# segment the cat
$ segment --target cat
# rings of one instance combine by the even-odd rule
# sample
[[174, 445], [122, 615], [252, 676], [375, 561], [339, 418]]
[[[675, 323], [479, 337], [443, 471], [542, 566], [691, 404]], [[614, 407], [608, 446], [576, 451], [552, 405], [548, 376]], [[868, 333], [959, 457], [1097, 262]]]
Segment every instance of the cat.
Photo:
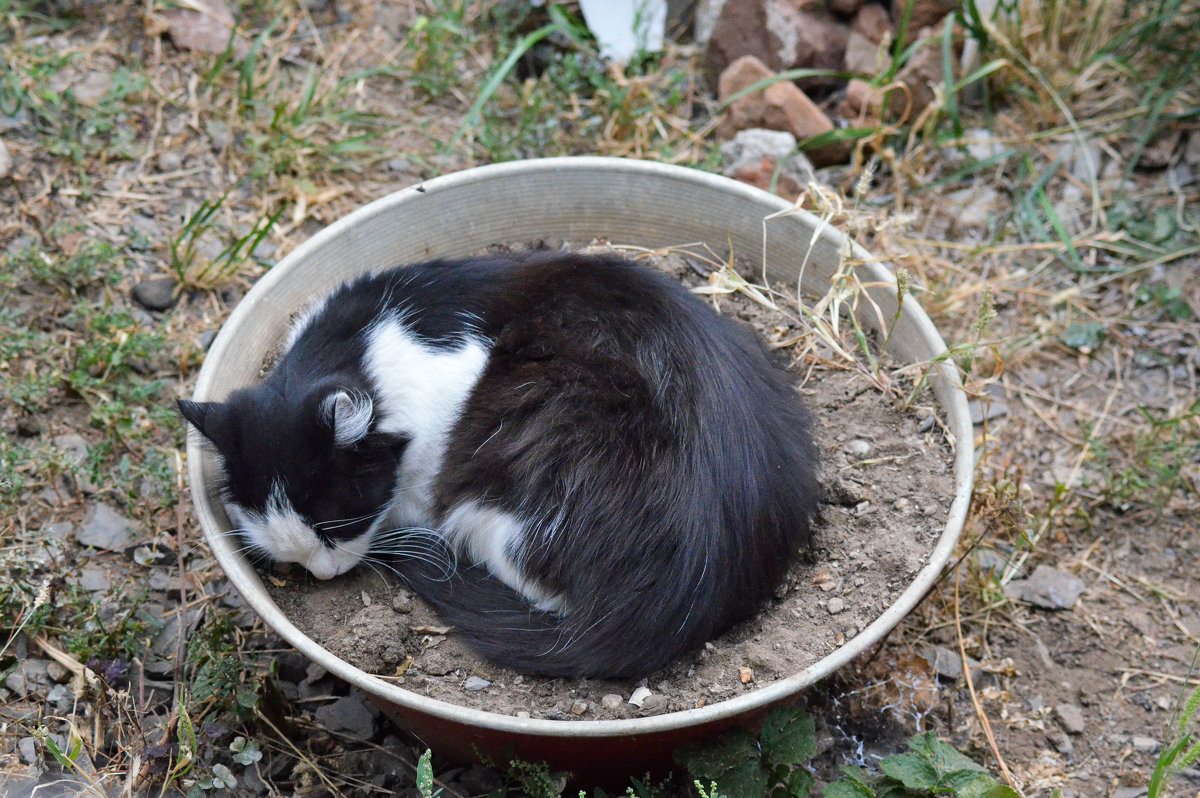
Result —
[[223, 402], [178, 401], [181, 413], [216, 449], [229, 514], [249, 547], [273, 560], [302, 563], [319, 580], [339, 575], [366, 559], [433, 546], [458, 559], [454, 573], [428, 551], [392, 562], [405, 579], [479, 654], [506, 668], [551, 676], [640, 677], [658, 670], [756, 612], [779, 585], [796, 553], [809, 543], [819, 494], [817, 456], [806, 411], [789, 377], [750, 330], [716, 312], [672, 278], [618, 257], [539, 252], [428, 262], [365, 276], [344, 284], [296, 321], [279, 360], [259, 384], [235, 391]]

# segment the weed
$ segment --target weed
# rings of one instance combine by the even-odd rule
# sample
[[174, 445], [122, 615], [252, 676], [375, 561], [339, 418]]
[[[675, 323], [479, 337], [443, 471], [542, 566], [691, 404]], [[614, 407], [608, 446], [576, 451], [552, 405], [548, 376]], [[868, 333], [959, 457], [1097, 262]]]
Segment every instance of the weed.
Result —
[[[1200, 683], [1188, 693], [1184, 693], [1176, 707], [1177, 716], [1173, 718], [1167, 739], [1161, 747], [1148, 787], [1148, 798], [1159, 798], [1164, 795], [1168, 784], [1173, 777], [1200, 760], [1200, 739], [1194, 739], [1200, 707]], [[1200, 659], [1200, 647], [1198, 647], [1188, 670], [1189, 676], [1195, 673], [1197, 664]]]
[[1149, 507], [1160, 513], [1170, 506], [1171, 500], [1178, 494], [1192, 489], [1189, 467], [1200, 458], [1200, 399], [1185, 408], [1164, 412], [1145, 407], [1137, 408], [1143, 423], [1116, 440], [1103, 440], [1088, 432], [1094, 455], [1094, 461], [1102, 477], [1101, 488], [1103, 501], [1119, 511], [1126, 512], [1137, 506]]
[[270, 232], [283, 212], [282, 206], [271, 215], [262, 215], [245, 235], [233, 238], [212, 257], [205, 257], [201, 252], [204, 240], [214, 240], [219, 234], [217, 228], [217, 215], [224, 205], [229, 194], [225, 194], [214, 201], [204, 200], [184, 222], [182, 228], [169, 240], [170, 267], [180, 284], [192, 288], [211, 289], [233, 276], [249, 259], [254, 251]]
[[458, 84], [470, 39], [465, 0], [436, 0], [429, 15], [420, 15], [408, 29], [405, 43], [412, 53], [409, 81], [432, 98], [437, 98]]

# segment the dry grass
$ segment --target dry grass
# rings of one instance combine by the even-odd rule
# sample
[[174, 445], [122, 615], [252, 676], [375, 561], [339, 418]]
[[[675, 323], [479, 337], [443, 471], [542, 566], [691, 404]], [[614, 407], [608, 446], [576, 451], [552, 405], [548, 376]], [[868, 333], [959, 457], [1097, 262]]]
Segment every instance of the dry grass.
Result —
[[[0, 117], [14, 172], [0, 181], [1, 391], [14, 402], [1, 415], [2, 602], [9, 619], [0, 669], [43, 651], [77, 681], [65, 710], [10, 695], [4, 709], [2, 767], [18, 773], [17, 742], [42, 727], [78, 740], [77, 777], [141, 795], [189, 768], [177, 747], [181, 727], [222, 720], [262, 742], [264, 778], [303, 794], [379, 794], [353, 775], [359, 747], [323, 732], [310, 710], [277, 694], [261, 624], [234, 624], [213, 562], [192, 536], [186, 492], [178, 485], [182, 432], [169, 410], [170, 397], [186, 394], [204, 350], [198, 338], [217, 326], [249, 284], [307, 236], [364, 202], [442, 172], [480, 162], [535, 154], [604, 153], [715, 167], [712, 118], [692, 110], [714, 107], [696, 83], [696, 50], [675, 46], [658, 61], [608, 73], [559, 43], [562, 60], [535, 79], [505, 81], [454, 151], [445, 151], [484, 82], [523, 28], [480, 2], [345, 3], [322, 7], [267, 1], [241, 8], [239, 31], [258, 46], [249, 60], [179, 51], [160, 32], [171, 7], [153, 1], [49, 17], [28, 3], [1, 5]], [[955, 352], [971, 397], [1005, 407], [978, 429], [977, 489], [964, 538], [961, 581], [934, 593], [890, 645], [950, 644], [983, 663], [983, 681], [947, 701], [971, 700], [993, 727], [993, 748], [980, 721], [951, 717], [946, 732], [1003, 758], [1026, 793], [1076, 777], [1086, 787], [1146, 770], [1142, 759], [1089, 736], [1098, 754], [1070, 759], [1029, 737], [1054, 726], [1027, 698], [1054, 690], [1045, 661], [1012, 661], [1013, 653], [1063, 638], [1113, 657], [1076, 666], [1104, 686], [1132, 728], [1096, 730], [1162, 737], [1171, 690], [1195, 682], [1167, 646], [1140, 647], [1143, 636], [1194, 649], [1200, 598], [1194, 576], [1170, 565], [1163, 550], [1193, 558], [1200, 482], [1197, 313], [1198, 191], [1139, 163], [1146, 151], [1196, 127], [1200, 93], [1183, 26], [1200, 12], [1194, 0], [1167, 4], [1174, 16], [1156, 16], [1152, 4], [1065, 0], [1022, 4], [987, 30], [984, 58], [1003, 60], [978, 99], [944, 96], [917, 124], [877, 130], [835, 192], [815, 188], [802, 202], [898, 267]], [[162, 620], [202, 611], [191, 645], [158, 675], [138, 656], [154, 629], [117, 621], [153, 575], [167, 574]], [[1070, 626], [1003, 595], [1021, 564], [1049, 561], [1092, 582]], [[47, 539], [49, 521], [76, 522], [96, 499], [112, 503], [139, 524], [143, 553], [84, 554], [74, 542]], [[839, 307], [862, 295], [848, 261], [842, 287], [806, 312], [832, 353], [856, 345]], [[160, 317], [118, 316], [134, 283], [153, 275], [174, 275], [184, 288], [181, 307]], [[222, 686], [258, 697], [243, 713], [216, 694], [197, 699], [196, 681], [222, 657], [235, 664]], [[79, 587], [79, 568], [100, 563], [113, 570], [115, 590], [93, 596]], [[50, 439], [81, 434], [90, 450], [82, 464], [66, 458]], [[189, 779], [230, 754], [201, 738]], [[129, 664], [126, 675], [109, 679], [90, 657]], [[729, 270], [713, 290], [749, 290], [750, 283]], [[962, 208], [976, 196], [988, 204], [981, 220], [963, 221]], [[38, 419], [35, 435], [16, 434], [19, 417]], [[987, 565], [979, 551], [995, 551], [1003, 564]], [[1127, 616], [1146, 628], [1131, 635]]]

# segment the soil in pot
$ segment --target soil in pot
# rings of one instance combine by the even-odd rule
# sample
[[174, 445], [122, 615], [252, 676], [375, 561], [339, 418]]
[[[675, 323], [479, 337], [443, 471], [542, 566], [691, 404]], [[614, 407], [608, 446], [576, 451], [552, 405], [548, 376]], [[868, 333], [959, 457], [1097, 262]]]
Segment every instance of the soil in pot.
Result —
[[643, 680], [549, 679], [514, 673], [480, 659], [392, 574], [362, 567], [329, 583], [314, 579], [298, 566], [277, 566], [266, 581], [271, 597], [298, 628], [339, 658], [417, 693], [462, 706], [514, 716], [569, 720], [590, 720], [638, 717], [695, 708], [734, 697], [802, 670], [853, 638], [880, 615], [914, 579], [941, 535], [953, 495], [952, 452], [931, 406], [901, 405], [896, 391], [885, 391], [865, 366], [822, 354], [823, 348], [792, 311], [770, 309], [743, 292], [724, 293], [736, 283], [710, 276], [718, 261], [682, 251], [641, 255], [647, 263], [673, 274], [690, 286], [715, 286], [712, 300], [719, 310], [755, 327], [770, 345], [793, 353], [792, 371], [814, 417], [814, 432], [823, 455], [822, 478], [825, 491], [813, 549], [797, 558], [784, 584], [760, 614], [655, 675]]

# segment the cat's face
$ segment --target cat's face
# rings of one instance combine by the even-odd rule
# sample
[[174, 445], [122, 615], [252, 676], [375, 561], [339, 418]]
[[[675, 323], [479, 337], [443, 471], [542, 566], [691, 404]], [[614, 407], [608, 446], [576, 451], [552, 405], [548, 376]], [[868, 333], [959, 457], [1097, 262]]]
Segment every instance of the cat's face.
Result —
[[212, 443], [220, 455], [227, 509], [247, 544], [275, 560], [300, 563], [318, 578], [329, 579], [350, 569], [368, 553], [373, 535], [383, 522], [396, 485], [397, 467], [407, 439], [374, 431], [373, 407], [369, 396], [340, 389], [315, 390], [298, 402], [289, 402], [263, 385], [234, 393], [225, 403], [178, 402], [182, 415]]

